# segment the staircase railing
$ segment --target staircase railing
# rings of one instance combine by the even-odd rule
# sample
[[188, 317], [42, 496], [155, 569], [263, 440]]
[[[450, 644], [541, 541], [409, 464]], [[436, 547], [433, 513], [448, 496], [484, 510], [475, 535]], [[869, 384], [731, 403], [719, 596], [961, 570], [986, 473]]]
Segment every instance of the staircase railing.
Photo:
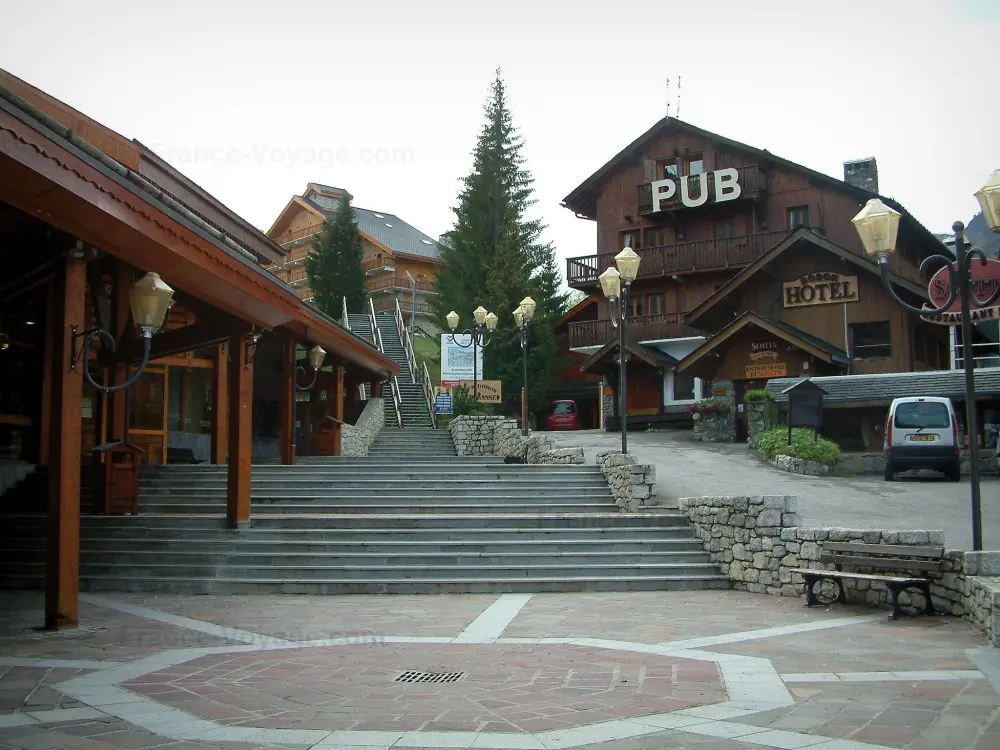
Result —
[[372, 299], [368, 297], [370, 324], [371, 324], [373, 341], [379, 352], [384, 353], [385, 351], [380, 332], [378, 328]]
[[341, 324], [348, 330], [350, 330], [350, 327], [346, 297], [342, 297], [342, 303]]
[[436, 428], [436, 416], [434, 406], [434, 394], [430, 379], [429, 372], [425, 362], [421, 362], [421, 377], [425, 399], [426, 399], [432, 427]]
[[412, 379], [416, 382], [417, 378], [417, 370], [415, 358], [410, 340], [402, 315], [398, 297], [394, 301], [395, 320], [398, 334], [404, 350]]
[[401, 394], [397, 376], [393, 375], [390, 382], [391, 390], [393, 398], [394, 406], [396, 413], [398, 428], [403, 429]]

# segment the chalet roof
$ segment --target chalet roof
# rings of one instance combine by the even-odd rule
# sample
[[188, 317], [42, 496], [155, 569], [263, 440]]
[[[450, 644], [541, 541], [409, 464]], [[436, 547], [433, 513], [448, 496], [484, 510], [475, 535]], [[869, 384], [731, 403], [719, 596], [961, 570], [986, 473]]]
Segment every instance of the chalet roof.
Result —
[[346, 189], [326, 185], [319, 183], [309, 182], [307, 188], [311, 187], [323, 192], [331, 193], [341, 195], [350, 194]]
[[576, 316], [592, 305], [598, 304], [599, 300], [598, 296], [590, 295], [582, 300], [572, 307], [555, 323], [554, 328], [557, 329], [565, 325], [569, 322]]
[[[859, 268], [875, 275], [880, 275], [879, 265], [847, 249], [806, 227], [799, 227], [749, 265], [736, 274], [687, 314], [687, 322], [693, 323], [731, 294], [780, 255], [801, 242], [805, 242], [836, 255]], [[928, 297], [926, 288], [893, 274], [889, 274], [894, 284], [924, 299]]]
[[[395, 215], [387, 213], [352, 206], [355, 213], [356, 221], [359, 230], [373, 240], [389, 248], [392, 252], [432, 260], [440, 260], [442, 249], [439, 243]], [[328, 218], [335, 216], [336, 210], [324, 207], [311, 198], [301, 198], [310, 206], [319, 211]]]
[[[656, 348], [633, 342], [626, 342], [626, 353], [651, 366], [668, 368], [677, 364], [678, 360], [674, 357]], [[583, 372], [588, 372], [592, 370], [619, 348], [619, 343], [617, 339], [613, 339], [584, 361], [579, 368]]]
[[830, 363], [847, 365], [850, 361], [845, 351], [834, 345], [784, 322], [771, 319], [752, 311], [747, 311], [710, 337], [697, 348], [684, 357], [677, 365], [677, 371], [681, 372], [694, 364], [748, 325], [754, 325]]
[[[825, 390], [824, 403], [880, 403], [889, 404], [895, 398], [911, 396], [924, 396], [943, 397], [964, 400], [965, 394], [964, 370], [944, 370], [900, 373], [812, 377], [811, 381]], [[979, 368], [974, 371], [976, 395], [980, 396], [1000, 394], [1000, 367]], [[787, 403], [787, 395], [781, 395], [788, 387], [798, 382], [802, 378], [778, 378], [767, 381], [766, 390], [776, 395], [778, 403]]]
[[849, 184], [844, 181], [775, 155], [766, 149], [760, 149], [725, 137], [672, 117], [665, 117], [657, 122], [648, 130], [623, 149], [576, 188], [563, 200], [562, 205], [572, 210], [581, 218], [596, 219], [596, 200], [604, 181], [626, 165], [640, 158], [642, 148], [651, 140], [666, 132], [684, 130], [697, 134], [717, 143], [754, 155], [760, 160], [762, 165], [772, 164], [805, 174], [811, 179], [821, 184], [851, 194], [862, 202], [874, 197], [879, 197], [886, 203], [903, 214], [905, 219], [930, 238], [934, 236], [901, 205], [892, 199]]

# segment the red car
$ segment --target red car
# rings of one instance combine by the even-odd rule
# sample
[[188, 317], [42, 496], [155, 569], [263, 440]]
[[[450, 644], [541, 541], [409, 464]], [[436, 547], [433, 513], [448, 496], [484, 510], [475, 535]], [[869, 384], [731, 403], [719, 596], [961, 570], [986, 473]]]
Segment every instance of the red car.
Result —
[[550, 431], [559, 430], [580, 430], [580, 424], [579, 416], [576, 403], [571, 400], [552, 401], [549, 406], [549, 410], [546, 416], [546, 429]]

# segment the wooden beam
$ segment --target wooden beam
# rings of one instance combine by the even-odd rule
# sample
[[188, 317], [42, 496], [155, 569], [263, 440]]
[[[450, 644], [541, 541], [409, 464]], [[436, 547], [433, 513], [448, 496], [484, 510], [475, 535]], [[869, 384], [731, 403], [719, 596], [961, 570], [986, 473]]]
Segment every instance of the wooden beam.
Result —
[[253, 363], [245, 364], [247, 351], [247, 336], [240, 334], [231, 337], [228, 346], [231, 359], [229, 363], [229, 444], [227, 494], [227, 518], [230, 525], [235, 528], [248, 524], [250, 519], [250, 505], [252, 440]]
[[53, 357], [51, 362], [52, 398], [49, 456], [50, 460], [47, 524], [47, 559], [45, 585], [45, 628], [76, 627], [78, 618], [80, 501], [83, 384], [81, 368], [69, 369], [73, 339], [71, 327], [85, 328], [85, 295], [86, 263], [77, 259], [68, 259], [56, 278], [55, 311], [50, 322], [53, 338]]
[[279, 436], [281, 451], [281, 461], [283, 465], [295, 465], [295, 401], [296, 355], [296, 342], [294, 338], [289, 336], [284, 342], [282, 354], [281, 391], [281, 419], [279, 429]]
[[50, 280], [46, 289], [46, 302], [41, 399], [39, 435], [39, 454], [38, 461], [41, 466], [48, 466], [50, 457], [52, 418], [53, 377], [54, 373], [53, 367], [55, 342], [55, 330], [54, 319], [59, 309], [55, 302], [56, 286], [55, 280]]
[[226, 455], [228, 447], [228, 436], [229, 418], [228, 414], [229, 394], [229, 363], [226, 352], [221, 344], [215, 347], [213, 358], [212, 401], [211, 454], [211, 463], [218, 465], [226, 465]]
[[[242, 335], [250, 332], [252, 327], [249, 323], [228, 318], [224, 320], [211, 320], [197, 323], [154, 335], [151, 341], [150, 360], [191, 351], [224, 343], [237, 334]], [[136, 339], [123, 346], [118, 353], [118, 360], [133, 362], [142, 358], [142, 339]]]

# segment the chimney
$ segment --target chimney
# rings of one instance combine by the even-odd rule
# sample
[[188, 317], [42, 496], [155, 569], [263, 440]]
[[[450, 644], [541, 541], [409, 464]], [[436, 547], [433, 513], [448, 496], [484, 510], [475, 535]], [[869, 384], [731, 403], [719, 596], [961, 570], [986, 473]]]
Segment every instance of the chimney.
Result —
[[864, 189], [873, 193], [878, 194], [878, 175], [876, 159], [872, 157], [844, 162], [844, 180], [847, 184]]

